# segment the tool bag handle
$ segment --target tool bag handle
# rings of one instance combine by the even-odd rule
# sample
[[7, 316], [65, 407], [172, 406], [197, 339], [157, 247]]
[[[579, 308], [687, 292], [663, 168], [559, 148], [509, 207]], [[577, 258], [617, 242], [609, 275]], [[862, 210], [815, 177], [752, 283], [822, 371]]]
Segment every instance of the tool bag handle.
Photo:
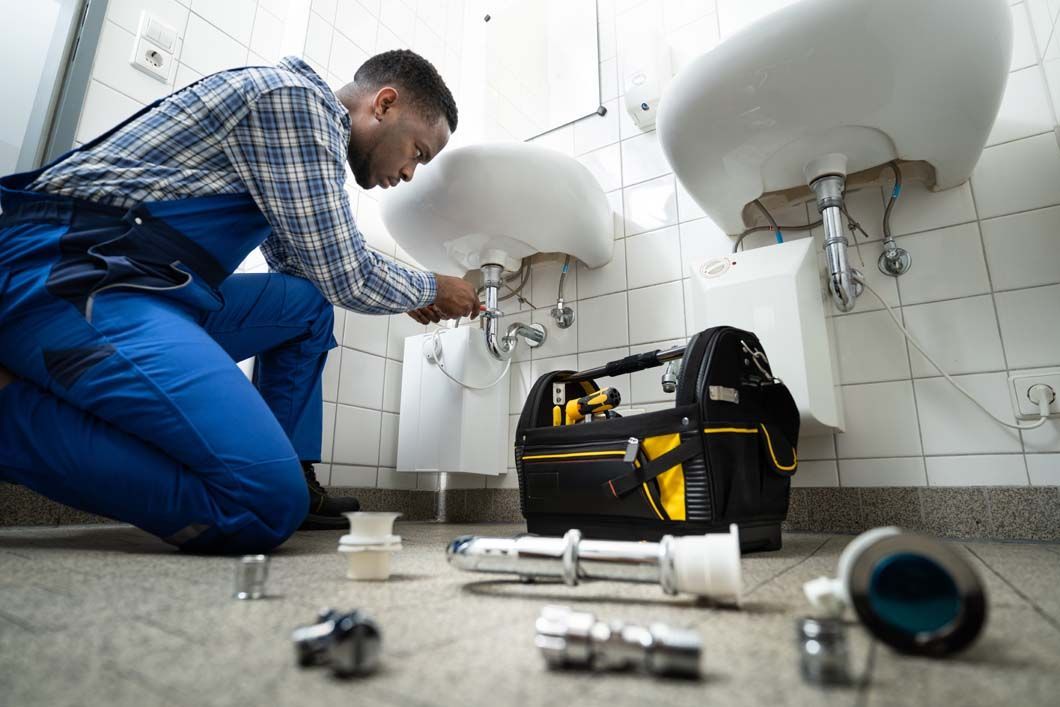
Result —
[[652, 351], [631, 355], [590, 370], [572, 373], [562, 380], [569, 382], [600, 377], [608, 377], [631, 373], [659, 366], [664, 363], [657, 358], [661, 350], [657, 349]]

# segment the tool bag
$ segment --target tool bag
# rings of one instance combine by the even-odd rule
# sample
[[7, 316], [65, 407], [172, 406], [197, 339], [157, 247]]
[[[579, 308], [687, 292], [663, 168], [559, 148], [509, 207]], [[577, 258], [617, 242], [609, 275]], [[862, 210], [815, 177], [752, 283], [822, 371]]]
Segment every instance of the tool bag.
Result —
[[[743, 551], [780, 549], [780, 525], [787, 515], [791, 477], [797, 468], [796, 447], [800, 422], [797, 408], [786, 386], [773, 376], [763, 348], [754, 333], [720, 325], [693, 335], [685, 350], [673, 408], [654, 412], [569, 425], [553, 426], [554, 394], [569, 401], [599, 389], [594, 380], [577, 378], [572, 371], [553, 371], [540, 376], [530, 391], [517, 425], [515, 448], [521, 507], [530, 533], [555, 536], [575, 527], [589, 538], [656, 541], [664, 535], [685, 535], [727, 530], [730, 523], [738, 523]], [[602, 376], [621, 375], [662, 365], [657, 350], [624, 358], [601, 367]]]

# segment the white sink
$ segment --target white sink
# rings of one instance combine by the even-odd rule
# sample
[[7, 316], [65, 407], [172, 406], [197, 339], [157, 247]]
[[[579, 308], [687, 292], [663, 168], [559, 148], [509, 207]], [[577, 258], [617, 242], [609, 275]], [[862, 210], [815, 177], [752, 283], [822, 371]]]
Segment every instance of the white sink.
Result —
[[686, 66], [670, 84], [659, 105], [658, 134], [664, 153], [689, 194], [726, 233], [737, 234], [750, 224], [751, 203], [762, 195], [807, 185], [810, 162], [826, 155], [845, 155], [848, 175], [896, 160], [923, 161], [933, 169], [930, 187], [945, 190], [968, 179], [994, 122], [1007, 77], [1011, 47], [1011, 22], [1007, 0], [802, 0], [754, 23]]
[[458, 277], [487, 264], [499, 264], [506, 270], [517, 270], [523, 257], [537, 253], [566, 253], [595, 269], [610, 261], [614, 245], [611, 207], [596, 179], [583, 165], [563, 153], [537, 145], [505, 142], [470, 145], [444, 151], [429, 164], [418, 169], [413, 180], [383, 194], [382, 218], [394, 240], [426, 269]]

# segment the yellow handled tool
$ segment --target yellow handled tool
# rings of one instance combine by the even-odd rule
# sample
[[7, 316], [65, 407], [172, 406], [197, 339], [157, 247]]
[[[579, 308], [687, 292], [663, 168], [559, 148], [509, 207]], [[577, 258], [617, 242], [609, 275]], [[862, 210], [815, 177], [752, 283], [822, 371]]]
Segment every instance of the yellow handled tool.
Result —
[[566, 424], [574, 424], [589, 416], [610, 410], [621, 404], [621, 393], [615, 388], [609, 387], [594, 392], [580, 398], [567, 402], [565, 410]]

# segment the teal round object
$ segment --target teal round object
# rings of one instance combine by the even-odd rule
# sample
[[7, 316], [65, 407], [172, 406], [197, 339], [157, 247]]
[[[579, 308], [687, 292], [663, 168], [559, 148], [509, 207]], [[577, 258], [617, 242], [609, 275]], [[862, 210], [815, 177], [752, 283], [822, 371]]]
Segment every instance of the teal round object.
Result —
[[954, 578], [939, 564], [930, 558], [920, 554], [902, 553], [883, 558], [873, 569], [869, 584], [868, 598], [870, 607], [884, 623], [912, 635], [935, 632], [950, 624], [959, 617], [962, 609], [962, 599]]

